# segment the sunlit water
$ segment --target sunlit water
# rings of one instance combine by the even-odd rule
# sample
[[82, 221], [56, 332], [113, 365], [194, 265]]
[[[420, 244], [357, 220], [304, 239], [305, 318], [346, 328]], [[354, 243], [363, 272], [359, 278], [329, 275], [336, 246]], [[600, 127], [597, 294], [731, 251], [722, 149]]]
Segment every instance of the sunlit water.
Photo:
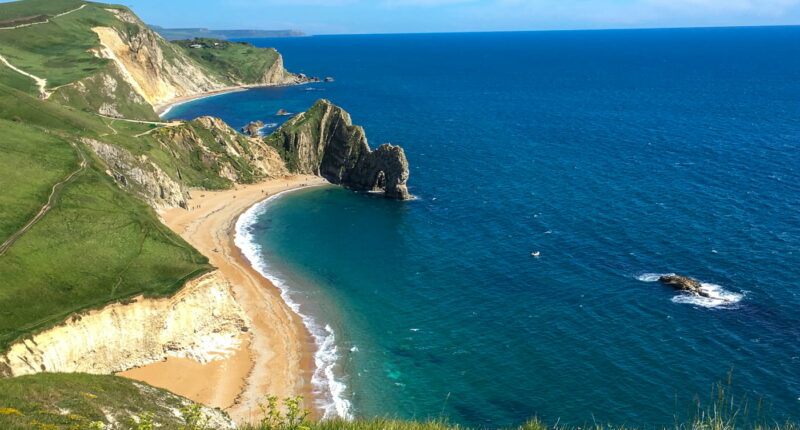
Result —
[[[800, 172], [800, 27], [775, 28], [317, 37], [253, 41], [261, 46], [277, 46], [290, 70], [337, 79], [331, 83], [230, 94], [175, 107], [170, 117], [219, 116], [238, 128], [255, 119], [276, 125], [286, 119], [273, 115], [280, 108], [299, 113], [322, 96], [347, 109], [357, 124], [364, 126], [373, 146], [387, 141], [404, 146], [411, 165], [410, 191], [419, 199], [400, 203], [330, 187], [287, 194], [255, 209], [242, 224], [242, 239], [261, 268], [281, 285], [324, 344], [316, 382], [330, 413], [346, 410], [358, 416], [447, 417], [453, 422], [490, 426], [517, 424], [532, 416], [563, 423], [669, 424], [690, 409], [694, 394], [705, 400], [713, 383], [724, 379], [731, 368], [736, 392], [766, 396], [773, 418], [800, 414]], [[683, 296], [653, 280], [667, 272], [700, 279], [712, 299]]]

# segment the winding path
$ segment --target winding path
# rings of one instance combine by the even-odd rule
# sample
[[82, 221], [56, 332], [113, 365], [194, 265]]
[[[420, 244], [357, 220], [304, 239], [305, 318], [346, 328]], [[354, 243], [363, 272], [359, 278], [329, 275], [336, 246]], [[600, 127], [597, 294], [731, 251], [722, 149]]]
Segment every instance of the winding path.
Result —
[[[40, 94], [40, 98], [45, 99], [49, 98], [52, 93], [46, 90], [47, 84], [47, 80], [24, 71], [11, 64], [4, 56], [0, 55], [0, 62], [1, 62], [13, 70], [34, 80], [39, 89]], [[0, 27], [0, 30], [10, 30], [37, 25], [48, 23], [53, 19], [67, 15], [82, 9], [88, 5], [84, 4], [79, 7], [56, 15], [41, 22], [22, 24], [12, 27]]]
[[70, 174], [64, 179], [53, 186], [47, 202], [33, 218], [19, 230], [13, 234], [5, 241], [0, 246], [0, 256], [4, 255], [9, 248], [23, 235], [33, 227], [37, 222], [41, 220], [52, 207], [58, 197], [65, 186], [74, 179], [76, 175], [83, 171], [88, 165], [86, 157], [76, 144], [70, 142], [70, 145], [74, 148], [81, 158], [79, 168]]
[[1, 62], [13, 70], [17, 72], [34, 80], [38, 86], [40, 94], [40, 98], [46, 99], [52, 94], [46, 90], [47, 84], [47, 80], [31, 74], [20, 69], [11, 64], [4, 56], [0, 55], [0, 62]]
[[181, 123], [180, 121], [163, 122], [155, 121], [139, 120], [116, 117], [96, 113], [97, 116], [114, 120], [142, 124], [148, 124], [166, 126], [172, 126], [177, 125]]
[[48, 23], [53, 19], [61, 17], [72, 13], [82, 9], [88, 5], [84, 4], [79, 7], [53, 16], [43, 21], [31, 23], [21, 24], [16, 26], [10, 27], [0, 27], [0, 30], [10, 30], [37, 25]]

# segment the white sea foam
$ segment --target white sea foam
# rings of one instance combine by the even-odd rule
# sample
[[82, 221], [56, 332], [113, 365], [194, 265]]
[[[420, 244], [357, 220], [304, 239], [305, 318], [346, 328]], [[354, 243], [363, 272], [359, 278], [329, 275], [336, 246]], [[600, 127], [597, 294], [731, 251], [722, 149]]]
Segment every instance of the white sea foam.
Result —
[[258, 135], [261, 136], [266, 136], [268, 135], [267, 131], [276, 128], [280, 124], [276, 123], [268, 123], [258, 129]]
[[[727, 290], [723, 287], [717, 284], [701, 282], [701, 289], [710, 296], [708, 297], [697, 296], [687, 293], [682, 293], [672, 298], [672, 302], [695, 305], [708, 308], [725, 307], [733, 307], [744, 298], [744, 294], [736, 293]], [[657, 282], [661, 276], [667, 276], [676, 275], [673, 273], [645, 273], [636, 277], [637, 280], [645, 282]]]
[[734, 306], [744, 298], [743, 294], [731, 292], [716, 284], [701, 282], [701, 289], [711, 297], [704, 297], [685, 294], [678, 295], [672, 299], [672, 302], [690, 304], [709, 308], [724, 307], [730, 307]]
[[676, 274], [672, 273], [645, 273], [636, 277], [637, 280], [644, 282], [657, 282], [660, 277], [665, 276], [672, 276]]
[[323, 411], [323, 419], [339, 417], [347, 419], [352, 418], [351, 412], [351, 403], [346, 396], [346, 385], [338, 379], [335, 370], [339, 356], [333, 329], [328, 325], [321, 325], [310, 315], [302, 313], [300, 304], [293, 300], [291, 290], [286, 281], [269, 272], [267, 267], [263, 260], [261, 246], [256, 243], [251, 232], [251, 227], [255, 224], [257, 217], [267, 209], [268, 205], [276, 199], [293, 190], [289, 190], [275, 195], [255, 205], [238, 218], [236, 225], [235, 243], [257, 271], [272, 282], [276, 287], [280, 289], [282, 298], [292, 310], [300, 316], [305, 326], [313, 336], [317, 349], [314, 356], [315, 370], [312, 376], [312, 382], [317, 399], [318, 405]]

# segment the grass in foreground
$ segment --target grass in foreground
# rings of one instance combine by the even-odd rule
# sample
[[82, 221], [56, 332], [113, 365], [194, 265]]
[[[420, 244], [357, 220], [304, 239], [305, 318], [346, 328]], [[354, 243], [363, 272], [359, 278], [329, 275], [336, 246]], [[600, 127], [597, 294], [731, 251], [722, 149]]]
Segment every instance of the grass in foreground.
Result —
[[[77, 374], [40, 374], [31, 376], [0, 380], [0, 428], [10, 430], [34, 429], [45, 430], [77, 430], [100, 429], [131, 430], [234, 430], [231, 426], [213, 424], [208, 414], [214, 412], [168, 392], [120, 377]], [[238, 426], [235, 430], [471, 430], [467, 427], [450, 424], [443, 420], [407, 421], [387, 419], [331, 420], [316, 422], [309, 420], [300, 398], [292, 398], [281, 401], [274, 397], [267, 397], [261, 405], [265, 419], [250, 425]], [[507, 430], [771, 430], [800, 430], [800, 426], [792, 422], [755, 424], [744, 418], [742, 404], [732, 401], [727, 387], [717, 387], [714, 396], [719, 396], [712, 405], [698, 410], [695, 417], [668, 427], [656, 426], [617, 426], [605, 424], [592, 424], [585, 426], [550, 425], [535, 419]]]

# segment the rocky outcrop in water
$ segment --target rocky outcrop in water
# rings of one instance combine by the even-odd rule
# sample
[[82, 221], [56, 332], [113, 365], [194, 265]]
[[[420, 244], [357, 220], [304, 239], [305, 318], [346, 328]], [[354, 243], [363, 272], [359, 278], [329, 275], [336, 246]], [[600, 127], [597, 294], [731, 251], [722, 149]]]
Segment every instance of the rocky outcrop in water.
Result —
[[242, 128], [242, 133], [248, 136], [254, 137], [259, 136], [260, 129], [266, 125], [261, 121], [255, 121], [250, 123]]
[[700, 282], [694, 279], [687, 277], [676, 275], [665, 275], [660, 277], [659, 278], [659, 282], [672, 287], [679, 291], [687, 292], [693, 295], [704, 297], [709, 297], [709, 294], [703, 290]]
[[268, 144], [278, 149], [286, 161], [288, 169], [293, 173], [312, 174], [320, 176], [335, 184], [340, 184], [348, 188], [359, 191], [385, 191], [385, 197], [404, 200], [411, 197], [407, 190], [407, 181], [409, 177], [409, 166], [402, 147], [385, 144], [373, 152], [370, 148], [363, 128], [353, 125], [349, 113], [325, 100], [319, 100], [311, 109], [294, 117], [265, 139]]

